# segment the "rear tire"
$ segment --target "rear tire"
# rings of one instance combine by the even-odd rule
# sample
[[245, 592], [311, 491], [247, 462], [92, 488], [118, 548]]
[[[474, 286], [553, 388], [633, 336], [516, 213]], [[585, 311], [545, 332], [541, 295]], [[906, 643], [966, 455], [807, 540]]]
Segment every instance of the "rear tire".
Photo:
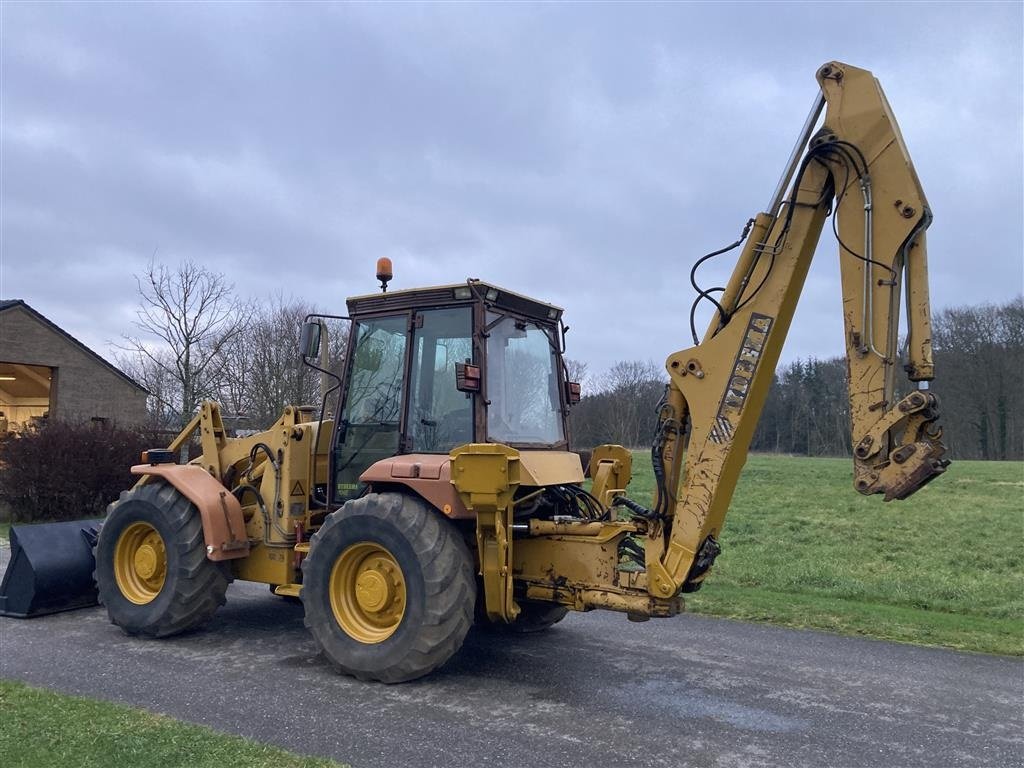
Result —
[[161, 637], [177, 634], [193, 628], [208, 620], [219, 606], [225, 603], [225, 593], [230, 579], [226, 566], [207, 560], [200, 514], [194, 505], [169, 483], [151, 481], [139, 488], [123, 492], [119, 500], [110, 505], [95, 548], [96, 569], [94, 573], [100, 601], [107, 609], [110, 620], [128, 634]]
[[303, 584], [301, 595], [305, 608], [305, 623], [325, 657], [341, 672], [363, 679], [395, 684], [424, 676], [445, 663], [460, 647], [473, 620], [476, 586], [471, 555], [455, 526], [419, 498], [397, 493], [370, 494], [346, 503], [342, 509], [330, 515], [311, 541], [310, 552], [303, 562]]
[[518, 602], [521, 612], [512, 623], [499, 622], [493, 622], [488, 619], [480, 606], [478, 613], [478, 625], [489, 631], [510, 634], [532, 634], [545, 631], [564, 619], [569, 610], [564, 606], [549, 603], [519, 600]]

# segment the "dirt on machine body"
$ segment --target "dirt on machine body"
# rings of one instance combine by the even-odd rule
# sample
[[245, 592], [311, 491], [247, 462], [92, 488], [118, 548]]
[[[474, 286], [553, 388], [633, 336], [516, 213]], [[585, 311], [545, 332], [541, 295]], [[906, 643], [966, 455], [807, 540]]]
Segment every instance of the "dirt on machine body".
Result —
[[[141, 477], [109, 510], [95, 547], [95, 587], [112, 620], [129, 633], [160, 637], [195, 627], [213, 616], [233, 578], [266, 583], [278, 595], [302, 599], [308, 627], [324, 655], [341, 671], [369, 681], [400, 682], [426, 675], [456, 653], [472, 623], [515, 632], [542, 631], [572, 611], [613, 610], [636, 620], [673, 616], [683, 609], [683, 595], [701, 588], [720, 551], [721, 531], [820, 233], [831, 213], [839, 237], [856, 491], [902, 500], [946, 468], [935, 397], [926, 388], [933, 377], [925, 236], [932, 215], [884, 93], [870, 72], [832, 61], [816, 73], [820, 91], [769, 207], [748, 221], [732, 276], [724, 288], [697, 291], [716, 311], [704, 336], [666, 358], [668, 380], [652, 445], [656, 495], [641, 501], [628, 497], [633, 456], [620, 445], [599, 446], [584, 463], [571, 446], [567, 417], [580, 395], [579, 384], [567, 380], [562, 309], [480, 280], [389, 293], [390, 261], [377, 264], [382, 292], [348, 299], [349, 353], [319, 407], [288, 407], [269, 430], [249, 437], [229, 438], [216, 403], [207, 403], [170, 447], [149, 452], [132, 471]], [[302, 327], [303, 361], [331, 377], [321, 355], [326, 316], [316, 315]], [[905, 361], [898, 352], [899, 309], [905, 294], [910, 329]], [[179, 450], [197, 434], [203, 453], [188, 464], [177, 464]], [[900, 398], [896, 379], [901, 367], [918, 389]]]

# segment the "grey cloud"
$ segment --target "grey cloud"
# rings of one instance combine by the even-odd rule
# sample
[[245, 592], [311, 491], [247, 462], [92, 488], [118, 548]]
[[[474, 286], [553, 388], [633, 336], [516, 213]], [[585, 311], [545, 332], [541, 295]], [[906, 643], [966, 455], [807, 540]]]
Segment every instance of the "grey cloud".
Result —
[[[413, 286], [480, 276], [567, 306], [573, 354], [600, 370], [619, 358], [661, 359], [687, 343], [688, 265], [700, 254], [733, 240], [746, 219], [766, 204], [814, 92], [814, 68], [831, 57], [872, 68], [886, 87], [937, 216], [930, 237], [935, 306], [1009, 297], [1021, 291], [1021, 9], [1019, 5], [711, 4], [647, 5], [277, 5], [263, 4], [7, 5], [3, 6], [1, 294], [22, 297], [99, 349], [129, 328], [136, 273], [157, 248], [158, 260], [198, 259], [228, 273], [246, 295], [267, 296], [285, 282], [287, 291], [337, 310], [345, 295], [373, 290], [373, 260], [387, 254], [396, 260], [396, 285]], [[842, 348], [836, 246], [825, 236], [784, 356], [834, 355]], [[724, 280], [728, 258], [704, 272], [707, 285]]]

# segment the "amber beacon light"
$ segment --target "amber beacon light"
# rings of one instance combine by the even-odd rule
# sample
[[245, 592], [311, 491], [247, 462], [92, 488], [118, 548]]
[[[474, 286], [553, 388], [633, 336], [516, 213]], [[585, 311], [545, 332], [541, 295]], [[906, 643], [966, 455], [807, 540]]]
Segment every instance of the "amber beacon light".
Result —
[[376, 269], [376, 278], [380, 281], [382, 292], [386, 292], [388, 283], [393, 277], [393, 270], [391, 258], [386, 257], [382, 257], [377, 260]]

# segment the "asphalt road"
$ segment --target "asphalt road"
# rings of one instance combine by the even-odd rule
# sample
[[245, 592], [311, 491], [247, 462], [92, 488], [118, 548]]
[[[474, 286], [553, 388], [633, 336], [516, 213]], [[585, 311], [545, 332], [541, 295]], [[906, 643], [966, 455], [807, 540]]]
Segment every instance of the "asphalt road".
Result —
[[460, 652], [443, 669], [424, 680], [392, 687], [363, 683], [335, 674], [319, 656], [303, 627], [301, 607], [273, 596], [262, 585], [234, 584], [227, 603], [207, 628], [170, 640], [152, 641], [127, 638], [98, 607], [31, 620], [0, 619], [0, 676], [70, 693], [126, 703], [303, 753], [329, 756], [361, 768], [407, 766], [922, 766], [1024, 766], [1024, 662], [692, 616], [635, 624], [614, 613], [573, 614], [544, 635], [507, 638], [473, 632]]

